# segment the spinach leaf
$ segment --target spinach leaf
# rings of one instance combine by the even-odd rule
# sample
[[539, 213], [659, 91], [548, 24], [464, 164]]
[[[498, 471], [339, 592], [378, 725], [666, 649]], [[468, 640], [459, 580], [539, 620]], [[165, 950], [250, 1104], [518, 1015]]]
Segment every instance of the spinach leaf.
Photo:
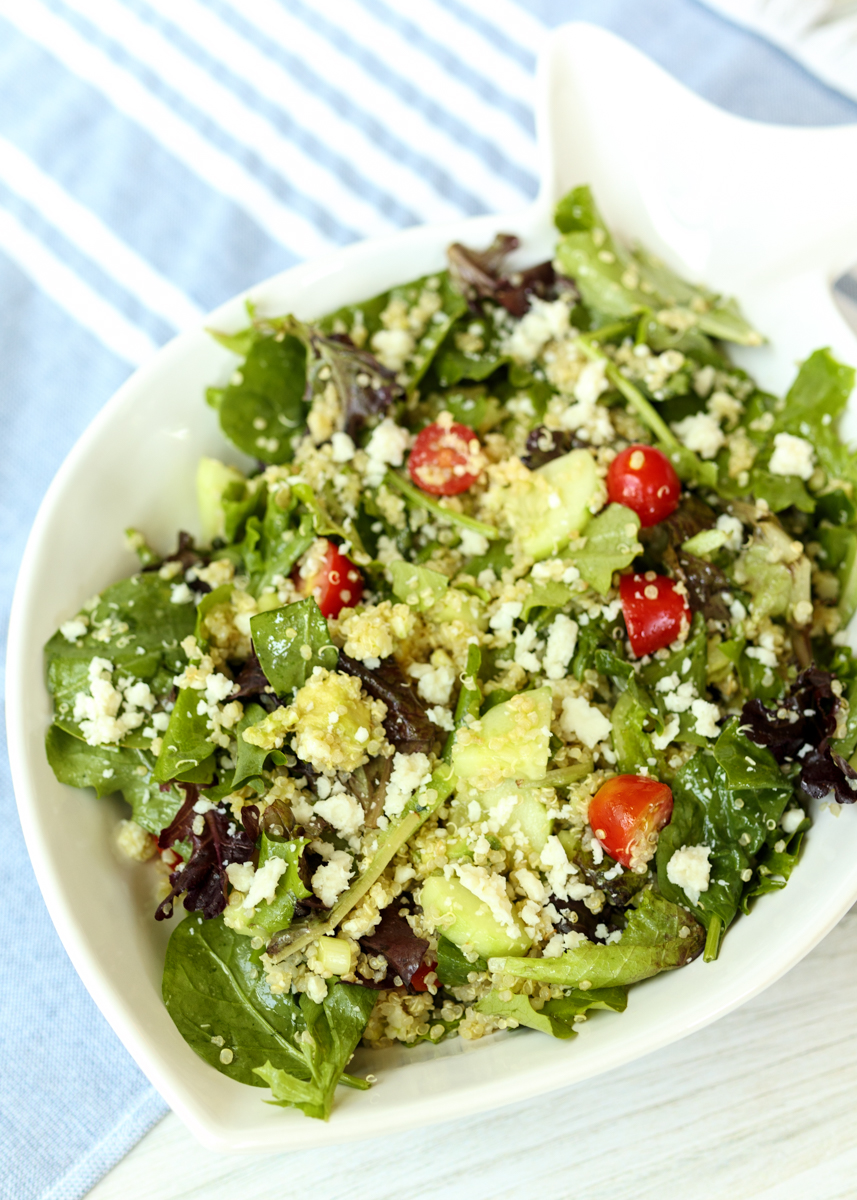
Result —
[[435, 369], [440, 386], [444, 388], [452, 387], [464, 380], [482, 381], [486, 379], [502, 366], [511, 360], [500, 351], [500, 339], [497, 327], [490, 313], [486, 313], [478, 317], [466, 312], [453, 327], [438, 354], [435, 364]]
[[[172, 584], [154, 572], [143, 572], [110, 586], [101, 595], [91, 611], [82, 610], [77, 618], [87, 631], [71, 642], [58, 630], [45, 646], [48, 686], [53, 695], [58, 716], [65, 728], [79, 736], [79, 729], [71, 716], [77, 692], [89, 693], [88, 669], [93, 656], [105, 659], [124, 675], [147, 681], [155, 695], [169, 693], [173, 677], [187, 662], [179, 642], [194, 632], [196, 611], [192, 603], [171, 603]], [[141, 747], [146, 744], [136, 730], [123, 740]]]
[[779, 890], [785, 887], [798, 860], [804, 834], [812, 823], [806, 816], [791, 835], [784, 835], [772, 846], [769, 839], [767, 844], [760, 850], [752, 879], [745, 889], [741, 904], [742, 913], [748, 913], [754, 899], [762, 895]]
[[566, 552], [585, 581], [601, 594], [606, 593], [610, 588], [614, 571], [630, 566], [636, 555], [642, 552], [642, 547], [637, 540], [640, 524], [638, 515], [621, 504], [610, 504], [606, 509], [591, 520], [585, 528], [585, 543], [581, 549], [575, 549], [573, 542]]
[[397, 560], [389, 565], [393, 593], [397, 598], [418, 611], [426, 611], [442, 598], [447, 589], [449, 581], [446, 576], [429, 568], [414, 566], [402, 560]]
[[[213, 774], [213, 755], [215, 746], [210, 737], [210, 718], [205, 710], [201, 692], [191, 688], [182, 688], [179, 692], [166, 730], [163, 735], [162, 747], [155, 766], [154, 778], [162, 783], [176, 778], [194, 782], [209, 782]], [[207, 778], [197, 778], [194, 774], [204, 764], [209, 767]], [[203, 713], [197, 710], [203, 704]]]
[[150, 833], [157, 834], [172, 821], [182, 802], [173, 789], [163, 793], [152, 775], [154, 761], [151, 754], [141, 749], [120, 748], [107, 745], [91, 746], [55, 724], [48, 729], [46, 737], [46, 752], [49, 763], [60, 782], [75, 787], [94, 787], [97, 798], [119, 792], [131, 806], [133, 819]]
[[741, 730], [741, 722], [735, 717], [730, 719], [724, 727], [713, 748], [714, 757], [721, 768], [730, 787], [739, 788], [781, 788], [786, 781], [771, 751], [764, 746], [755, 744]]
[[[779, 787], [731, 787], [723, 768], [706, 755], [697, 753], [676, 775], [671, 783], [674, 805], [671, 821], [660, 833], [656, 857], [659, 888], [666, 897], [691, 909], [709, 933], [706, 958], [715, 958], [721, 937], [737, 913], [745, 887], [744, 873], [754, 870], [755, 858], [766, 844], [773, 844], [780, 838], [779, 821], [792, 795], [792, 788], [780, 777]], [[673, 853], [682, 847], [701, 844], [710, 848], [710, 881], [708, 890], [702, 893], [697, 904], [691, 904], [683, 890], [669, 880], [668, 865]]]
[[529, 996], [513, 993], [510, 1000], [502, 1000], [497, 990], [493, 990], [475, 1006], [478, 1012], [511, 1018], [523, 1025], [564, 1040], [576, 1036], [577, 1030], [574, 1024], [574, 1018], [593, 1009], [608, 1009], [622, 1013], [627, 1006], [627, 989], [620, 987], [610, 987], [603, 989], [584, 991], [574, 990], [562, 997], [544, 1003], [540, 1009], [535, 1009]]
[[371, 989], [349, 984], [335, 983], [322, 1004], [314, 1003], [305, 993], [300, 996], [299, 1008], [307, 1037], [300, 1040], [299, 1047], [304, 1059], [304, 1070], [298, 1072], [276, 1067], [269, 1061], [254, 1070], [270, 1087], [274, 1097], [272, 1102], [283, 1107], [299, 1107], [309, 1116], [327, 1120], [332, 1108], [335, 1089], [361, 1038], [374, 1006], [376, 995]]
[[307, 408], [304, 402], [307, 352], [303, 341], [292, 334], [279, 330], [275, 333], [257, 336], [247, 350], [243, 363], [224, 389], [210, 391], [209, 398], [217, 409], [221, 427], [226, 437], [241, 450], [255, 459], [276, 464], [289, 462], [293, 458], [296, 440], [304, 433]]
[[594, 989], [621, 987], [650, 977], [663, 971], [685, 966], [701, 953], [705, 939], [702, 928], [690, 913], [651, 891], [640, 892], [629, 912], [628, 921], [619, 941], [611, 944], [585, 943], [557, 958], [501, 958], [489, 960], [489, 969], [522, 978], [529, 978], [571, 987], [587, 984]]
[[235, 769], [231, 786], [232, 790], [237, 790], [250, 780], [261, 775], [269, 751], [244, 740], [242, 735], [245, 730], [257, 724], [267, 716], [266, 710], [260, 704], [252, 703], [245, 708], [243, 716], [235, 728], [237, 747], [235, 754]]
[[472, 964], [457, 946], [442, 935], [438, 936], [437, 954], [437, 965], [435, 969], [439, 982], [446, 987], [463, 987], [469, 984], [468, 974], [475, 972], [479, 973], [487, 970], [487, 961], [478, 957]]
[[[321, 1039], [316, 1005], [303, 996], [300, 1003], [290, 994], [272, 994], [259, 963], [260, 952], [252, 949], [251, 940], [226, 927], [221, 917], [209, 920], [191, 914], [176, 927], [168, 945], [162, 986], [164, 1002], [180, 1033], [196, 1053], [217, 1070], [239, 1082], [258, 1087], [264, 1087], [265, 1073], [285, 1073], [287, 1080], [310, 1087], [302, 1103], [295, 1101], [310, 1115], [328, 1115], [333, 1091], [366, 1025], [375, 1000], [374, 992], [356, 986], [332, 983], [324, 1008], [327, 1021], [336, 1028]], [[330, 1043], [335, 1056], [327, 1063], [323, 1088], [316, 1085], [314, 1068]], [[305, 1033], [316, 1039], [311, 1045], [302, 1039]]]
[[[667, 706], [667, 697], [683, 686], [690, 684], [697, 698], [705, 698], [707, 694], [708, 645], [706, 623], [700, 613], [694, 615], [690, 636], [682, 647], [672, 653], [664, 660], [655, 659], [640, 671], [640, 679], [654, 698], [664, 727], [676, 717]], [[670, 740], [702, 746], [708, 746], [708, 739], [696, 732], [696, 718], [689, 708], [677, 715], [678, 727]], [[679, 682], [666, 693], [658, 690], [657, 684], [665, 678], [675, 683], [675, 676]]]
[[801, 479], [795, 476], [784, 477], [773, 474], [761, 467], [755, 467], [751, 473], [748, 491], [758, 500], [764, 500], [772, 512], [779, 512], [791, 506], [809, 514], [815, 510], [816, 502], [807, 491]]
[[265, 675], [277, 694], [282, 696], [302, 687], [317, 665], [332, 670], [337, 666], [338, 652], [331, 640], [326, 619], [322, 616], [315, 598], [309, 597], [284, 607], [258, 614], [251, 619], [250, 625], [254, 648]]

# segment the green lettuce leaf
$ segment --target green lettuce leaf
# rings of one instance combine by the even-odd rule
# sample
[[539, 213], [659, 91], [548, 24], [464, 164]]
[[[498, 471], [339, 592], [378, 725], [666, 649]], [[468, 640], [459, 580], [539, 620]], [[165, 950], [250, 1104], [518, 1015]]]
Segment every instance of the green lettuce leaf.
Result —
[[448, 577], [429, 568], [415, 566], [403, 560], [398, 560], [391, 563], [389, 567], [393, 593], [396, 598], [419, 611], [426, 611], [442, 598], [447, 590], [449, 582]]
[[628, 915], [628, 921], [619, 941], [611, 944], [586, 943], [556, 958], [501, 958], [489, 960], [489, 968], [495, 972], [578, 988], [582, 990], [621, 987], [688, 964], [701, 953], [705, 939], [702, 928], [687, 910], [648, 890], [638, 894]]
[[468, 975], [473, 972], [483, 972], [487, 970], [487, 961], [478, 957], [472, 964], [457, 946], [441, 934], [438, 938], [436, 975], [441, 984], [446, 987], [465, 987], [469, 982]]
[[819, 349], [809, 356], [801, 366], [770, 431], [771, 441], [777, 432], [786, 432], [806, 438], [814, 447], [818, 460], [831, 478], [857, 482], [857, 471], [853, 452], [839, 435], [839, 421], [854, 387], [855, 369], [838, 362], [828, 349]]
[[475, 1006], [477, 1011], [488, 1014], [512, 1018], [520, 1025], [535, 1029], [560, 1039], [570, 1039], [578, 1034], [573, 1019], [593, 1009], [606, 1009], [622, 1013], [627, 1006], [627, 989], [622, 987], [610, 987], [602, 989], [585, 991], [575, 990], [560, 998], [546, 1002], [538, 1009], [534, 1008], [531, 1000], [527, 995], [513, 994], [510, 1000], [502, 1000], [497, 990], [493, 990]]
[[576, 549], [572, 543], [567, 552], [583, 579], [601, 594], [605, 594], [611, 586], [613, 573], [630, 565], [638, 553], [642, 553], [642, 547], [637, 540], [640, 524], [638, 515], [621, 504], [611, 504], [585, 526], [585, 543], [582, 549]]

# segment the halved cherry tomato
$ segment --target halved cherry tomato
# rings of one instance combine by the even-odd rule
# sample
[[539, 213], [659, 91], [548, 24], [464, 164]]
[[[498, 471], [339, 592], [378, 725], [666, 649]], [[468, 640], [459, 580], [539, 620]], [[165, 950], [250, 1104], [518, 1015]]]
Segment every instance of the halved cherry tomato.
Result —
[[473, 430], [459, 423], [434, 423], [425, 427], [416, 437], [408, 463], [408, 469], [414, 483], [423, 491], [437, 495], [456, 495], [468, 490], [477, 480], [480, 468], [479, 455], [479, 443]]
[[640, 873], [653, 855], [657, 844], [657, 833], [670, 821], [673, 808], [672, 792], [667, 785], [645, 776], [621, 775], [609, 780], [600, 787], [590, 803], [589, 822], [595, 836], [608, 854], [626, 868]]
[[667, 456], [656, 447], [634, 444], [620, 452], [610, 465], [607, 474], [607, 486], [609, 501], [627, 506], [638, 515], [642, 527], [649, 527], [663, 520], [675, 510], [679, 502], [681, 491], [681, 484], [675, 471]]
[[650, 571], [643, 574], [636, 573], [622, 577], [620, 583], [620, 597], [628, 636], [633, 653], [638, 657], [652, 653], [671, 644], [689, 627], [691, 613], [684, 593], [673, 580]]
[[417, 970], [411, 977], [410, 984], [413, 989], [418, 992], [428, 992], [428, 987], [426, 981], [426, 977], [431, 973], [435, 971], [437, 966], [437, 962], [423, 962]]
[[325, 546], [313, 547], [309, 561], [310, 571], [306, 576], [299, 572], [294, 577], [299, 593], [304, 596], [314, 596], [324, 617], [336, 617], [344, 607], [355, 607], [360, 601], [363, 591], [363, 578], [357, 567], [343, 554], [335, 544], [325, 539]]

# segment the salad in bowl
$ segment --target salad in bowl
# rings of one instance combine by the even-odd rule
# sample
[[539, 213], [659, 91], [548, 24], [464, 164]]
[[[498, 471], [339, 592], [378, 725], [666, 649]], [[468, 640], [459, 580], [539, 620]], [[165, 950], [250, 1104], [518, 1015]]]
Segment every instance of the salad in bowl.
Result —
[[786, 887], [811, 824], [809, 801], [849, 805], [857, 794], [857, 666], [842, 634], [857, 605], [857, 463], [837, 432], [855, 374], [823, 348], [805, 359], [785, 397], [766, 393], [728, 354], [763, 341], [732, 300], [685, 281], [643, 248], [623, 245], [606, 226], [588, 187], [575, 187], [556, 207], [557, 242], [552, 259], [519, 270], [508, 265], [519, 239], [501, 233], [488, 248], [451, 244], [447, 267], [310, 322], [249, 310], [246, 329], [213, 334], [235, 356], [232, 372], [207, 391], [225, 437], [256, 464], [246, 470], [205, 456], [196, 477], [202, 537], [180, 533], [173, 553], [150, 545], [144, 529], [127, 531], [141, 570], [90, 599], [47, 643], [47, 669], [55, 716], [47, 735], [47, 758], [60, 782], [123, 795], [131, 810], [116, 830], [119, 848], [149, 874], [152, 918], [174, 924], [163, 965], [163, 1001], [182, 1037], [211, 1067], [282, 1105], [327, 1119], [340, 1084], [366, 1090], [373, 1077], [350, 1063], [356, 1051], [483, 1038], [523, 1026], [569, 1040], [601, 1009], [609, 1021], [634, 1004], [634, 985], [702, 958], [711, 972], [733, 922], [751, 920], [757, 898]]

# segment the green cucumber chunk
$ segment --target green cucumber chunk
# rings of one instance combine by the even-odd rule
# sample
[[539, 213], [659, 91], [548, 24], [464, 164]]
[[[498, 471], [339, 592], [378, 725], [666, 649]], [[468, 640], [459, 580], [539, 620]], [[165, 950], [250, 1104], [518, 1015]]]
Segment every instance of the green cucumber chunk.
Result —
[[502, 955], [525, 955], [533, 941], [521, 923], [515, 920], [513, 925], [502, 923], [493, 915], [487, 903], [465, 887], [458, 879], [447, 879], [440, 875], [428, 877], [420, 892], [420, 904], [429, 923], [443, 932], [444, 936], [455, 945], [477, 954], [484, 959]]

